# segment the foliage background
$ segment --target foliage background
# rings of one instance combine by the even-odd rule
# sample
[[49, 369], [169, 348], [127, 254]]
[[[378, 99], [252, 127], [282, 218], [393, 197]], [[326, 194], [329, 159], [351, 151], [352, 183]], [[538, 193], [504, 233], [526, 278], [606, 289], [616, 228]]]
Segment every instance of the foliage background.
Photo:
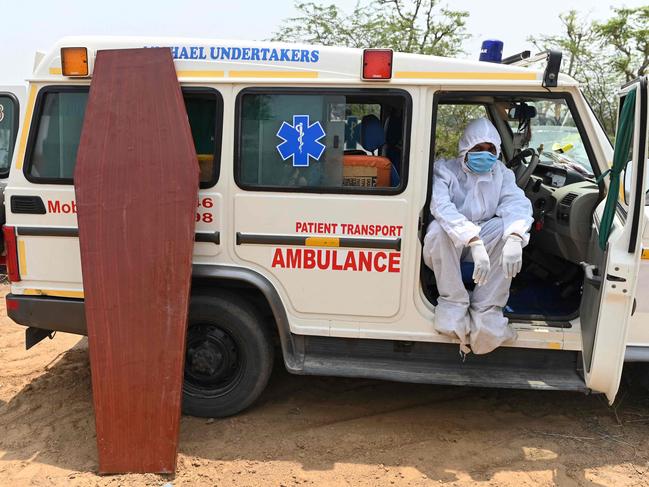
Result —
[[[296, 2], [297, 15], [284, 21], [272, 38], [276, 40], [365, 48], [374, 47], [389, 47], [398, 51], [451, 57], [465, 54], [462, 43], [470, 37], [465, 23], [470, 13], [443, 5], [437, 0], [360, 0], [350, 12], [345, 12], [336, 5], [319, 2]], [[622, 84], [646, 73], [649, 66], [649, 6], [635, 8], [612, 8], [610, 17], [602, 21], [590, 20], [587, 15], [571, 9], [559, 15], [564, 29], [560, 35], [548, 36], [541, 33], [542, 26], [534, 26], [540, 32], [527, 40], [539, 50], [554, 48], [564, 52], [562, 71], [579, 81], [586, 97], [609, 136], [614, 135], [616, 119], [616, 103], [615, 90]], [[470, 114], [455, 112], [444, 114], [455, 121], [468, 118]], [[447, 140], [448, 148], [457, 143], [457, 135]]]

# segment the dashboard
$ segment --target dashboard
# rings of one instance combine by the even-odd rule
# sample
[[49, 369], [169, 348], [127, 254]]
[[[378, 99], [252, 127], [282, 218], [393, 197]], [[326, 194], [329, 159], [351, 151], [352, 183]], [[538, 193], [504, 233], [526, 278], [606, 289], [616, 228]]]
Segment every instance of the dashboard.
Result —
[[536, 224], [531, 231], [531, 243], [538, 248], [577, 264], [586, 260], [586, 254], [590, 238], [592, 217], [595, 208], [599, 200], [599, 188], [594, 181], [578, 171], [568, 167], [539, 163], [525, 189], [526, 196], [531, 200]]
[[542, 180], [544, 184], [556, 188], [560, 188], [568, 184], [572, 184], [585, 181], [589, 181], [594, 182], [594, 180], [583, 172], [578, 171], [569, 166], [559, 165], [553, 164], [539, 163], [534, 172], [534, 175]]

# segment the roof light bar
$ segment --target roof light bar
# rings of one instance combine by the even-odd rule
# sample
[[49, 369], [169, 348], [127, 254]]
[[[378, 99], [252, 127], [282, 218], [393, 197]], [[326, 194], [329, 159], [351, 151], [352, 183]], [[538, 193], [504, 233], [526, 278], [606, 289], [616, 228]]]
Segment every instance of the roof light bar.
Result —
[[513, 64], [529, 58], [531, 54], [531, 51], [527, 50], [521, 52], [514, 55], [509, 56], [501, 61], [501, 64]]
[[543, 77], [542, 85], [545, 87], [556, 87], [558, 84], [558, 79], [561, 66], [562, 56], [562, 52], [558, 50], [547, 50], [536, 54], [533, 56], [513, 61], [511, 64], [523, 67], [528, 67], [537, 62], [545, 61], [546, 65]]
[[492, 39], [483, 41], [480, 52], [479, 61], [486, 62], [497, 63], [501, 63], [503, 47], [504, 45], [502, 41], [496, 39]]

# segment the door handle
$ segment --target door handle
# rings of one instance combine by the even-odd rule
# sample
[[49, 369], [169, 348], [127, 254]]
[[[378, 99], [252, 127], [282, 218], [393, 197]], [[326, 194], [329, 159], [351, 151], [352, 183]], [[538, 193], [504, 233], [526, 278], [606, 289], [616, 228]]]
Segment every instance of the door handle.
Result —
[[599, 270], [597, 266], [583, 262], [579, 265], [581, 265], [584, 270], [585, 280], [598, 289], [601, 289], [602, 277], [598, 274]]

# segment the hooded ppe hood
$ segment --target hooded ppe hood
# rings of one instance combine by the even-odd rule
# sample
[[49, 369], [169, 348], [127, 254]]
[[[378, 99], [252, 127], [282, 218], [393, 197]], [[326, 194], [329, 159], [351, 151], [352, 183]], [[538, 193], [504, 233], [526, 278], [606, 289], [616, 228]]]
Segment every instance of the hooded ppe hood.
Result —
[[463, 161], [467, 152], [476, 145], [482, 143], [490, 143], [494, 145], [496, 149], [496, 158], [500, 155], [501, 138], [498, 132], [492, 123], [487, 118], [477, 118], [468, 123], [459, 141], [458, 148], [459, 150], [458, 155], [461, 161]]

